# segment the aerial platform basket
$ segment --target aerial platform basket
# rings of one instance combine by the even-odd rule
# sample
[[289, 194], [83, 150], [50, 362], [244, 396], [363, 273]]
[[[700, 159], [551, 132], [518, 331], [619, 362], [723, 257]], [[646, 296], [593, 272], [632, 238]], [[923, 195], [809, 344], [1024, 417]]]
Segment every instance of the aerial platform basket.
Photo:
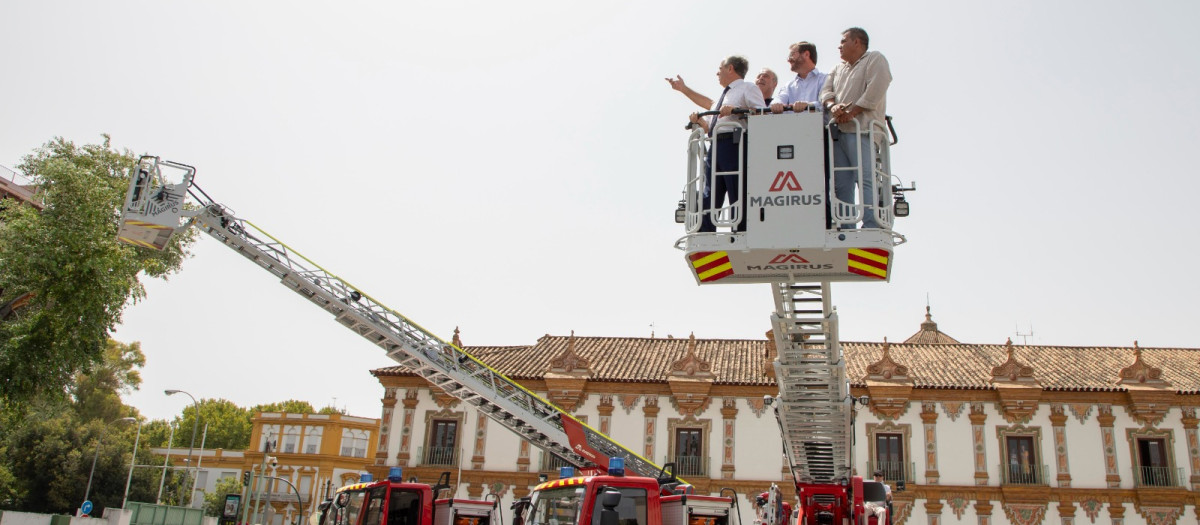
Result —
[[[819, 112], [795, 113], [750, 115], [745, 125], [729, 122], [718, 123], [714, 134], [734, 133], [748, 142], [744, 160], [737, 171], [719, 172], [716, 176], [739, 177], [736, 203], [717, 208], [713, 195], [704, 196], [706, 158], [712, 141], [701, 129], [694, 130], [689, 140], [689, 162], [684, 200], [676, 218], [685, 224], [686, 235], [676, 242], [698, 284], [765, 283], [814, 281], [831, 282], [869, 282], [890, 280], [894, 247], [906, 241], [903, 236], [892, 230], [894, 215], [894, 189], [890, 173], [889, 144], [886, 125], [877, 122], [860, 134], [874, 143], [874, 165], [866, 168], [830, 168], [857, 179], [855, 202], [842, 202], [831, 192], [833, 174], [826, 175], [825, 158], [834, 146]], [[874, 190], [865, 201], [883, 204], [872, 207], [863, 206], [863, 181], [874, 180]], [[860, 222], [866, 213], [873, 214], [880, 228], [861, 228], [849, 225]], [[705, 213], [719, 229], [715, 232], [699, 232]], [[744, 214], [746, 218], [744, 231], [731, 231]], [[859, 135], [844, 133], [837, 140], [855, 140]]]
[[[167, 161], [161, 161], [157, 157], [143, 156], [130, 174], [132, 178], [124, 205], [122, 224], [118, 233], [118, 239], [129, 244], [162, 250], [166, 247], [171, 237], [181, 226], [180, 219], [190, 214], [185, 212], [184, 200], [196, 171], [194, 167]], [[181, 181], [172, 184], [161, 174], [161, 167], [167, 167], [182, 171]]]

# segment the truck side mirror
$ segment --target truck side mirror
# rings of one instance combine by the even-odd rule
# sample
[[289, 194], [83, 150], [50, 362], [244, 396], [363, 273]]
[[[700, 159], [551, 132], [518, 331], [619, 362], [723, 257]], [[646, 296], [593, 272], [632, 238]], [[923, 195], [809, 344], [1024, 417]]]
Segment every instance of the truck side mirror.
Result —
[[600, 512], [600, 521], [599, 525], [619, 525], [619, 514], [616, 508], [619, 504], [622, 496], [620, 492], [614, 491], [606, 491], [601, 494], [600, 502], [603, 508]]

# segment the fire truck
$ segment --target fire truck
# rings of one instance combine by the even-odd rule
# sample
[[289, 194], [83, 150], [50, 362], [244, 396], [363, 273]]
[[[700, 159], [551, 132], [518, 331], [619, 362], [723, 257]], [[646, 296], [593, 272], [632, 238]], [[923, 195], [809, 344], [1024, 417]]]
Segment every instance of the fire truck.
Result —
[[[834, 525], [869, 522], [864, 503], [884, 501], [884, 487], [853, 473], [854, 410], [870, 400], [851, 396], [838, 334], [838, 318], [829, 293], [833, 282], [889, 282], [896, 247], [907, 240], [892, 228], [896, 217], [908, 215], [909, 205], [903, 194], [916, 188], [893, 183], [889, 149], [897, 141], [890, 119], [859, 125], [855, 133], [840, 132], [825, 124], [823, 113], [812, 111], [771, 115], [760, 111], [738, 120], [718, 121], [711, 134], [694, 128], [688, 139], [688, 169], [675, 220], [685, 225], [685, 235], [675, 242], [698, 285], [769, 283], [776, 309], [770, 319], [778, 357], [773, 364], [780, 394], [767, 400], [773, 405], [783, 439], [784, 457], [792, 472], [799, 500], [798, 525]], [[837, 166], [831, 161], [838, 140], [871, 145], [870, 165]], [[734, 169], [710, 173], [705, 165], [728, 167], [730, 163], [718, 163], [712, 136], [731, 133], [735, 144], [744, 144]], [[718, 202], [717, 192], [705, 192], [712, 177], [737, 177], [737, 192], [728, 203]], [[852, 179], [856, 193], [848, 203], [829, 190], [838, 178]], [[776, 508], [782, 497], [774, 487], [768, 493], [768, 509]], [[779, 519], [779, 512], [760, 513], [760, 521], [773, 524]], [[702, 231], [705, 221], [729, 231]], [[878, 227], [857, 227], [865, 218], [873, 218]]]
[[496, 511], [497, 501], [486, 501], [446, 498], [438, 498], [442, 490], [449, 489], [450, 472], [444, 472], [436, 483], [432, 485], [412, 481], [404, 482], [401, 467], [392, 467], [386, 479], [374, 481], [369, 474], [364, 474], [360, 482], [339, 488], [331, 499], [320, 506], [316, 516], [316, 525], [493, 525], [498, 515]]

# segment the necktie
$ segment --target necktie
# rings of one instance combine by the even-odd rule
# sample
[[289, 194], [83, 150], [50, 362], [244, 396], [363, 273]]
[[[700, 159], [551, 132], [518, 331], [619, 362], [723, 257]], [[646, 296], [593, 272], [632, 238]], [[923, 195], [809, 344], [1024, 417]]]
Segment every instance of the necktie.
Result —
[[[719, 98], [717, 103], [714, 109], [719, 111], [722, 108], [723, 100], [730, 89], [727, 85]], [[708, 136], [712, 137], [718, 117], [718, 115], [712, 115], [710, 121], [708, 132]]]

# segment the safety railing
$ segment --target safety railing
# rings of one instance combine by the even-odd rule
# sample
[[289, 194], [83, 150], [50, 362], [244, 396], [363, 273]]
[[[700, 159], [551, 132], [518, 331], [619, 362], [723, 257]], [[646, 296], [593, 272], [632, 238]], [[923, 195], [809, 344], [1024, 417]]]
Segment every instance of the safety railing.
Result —
[[1001, 478], [1001, 483], [1007, 485], [1047, 485], [1046, 475], [1049, 471], [1046, 465], [1026, 464], [1003, 464], [999, 467]]
[[872, 474], [875, 472], [883, 472], [885, 482], [890, 482], [903, 481], [907, 483], [914, 481], [913, 473], [915, 470], [915, 464], [911, 462], [895, 461], [876, 461], [870, 464], [866, 474]]
[[4, 166], [0, 166], [0, 198], [7, 194], [15, 197], [20, 200], [32, 203], [40, 207], [42, 200], [37, 191], [37, 186], [30, 179], [19, 173]]
[[[745, 127], [736, 121], [718, 121], [711, 136], [699, 127], [693, 129], [688, 141], [688, 165], [684, 191], [684, 221], [686, 233], [698, 233], [706, 213], [715, 227], [735, 227], [743, 220], [742, 204], [745, 200], [745, 159], [742, 142], [745, 138]], [[717, 136], [732, 133], [738, 160], [736, 170], [717, 171], [716, 167], [720, 162], [719, 148], [715, 146]], [[713, 187], [718, 176], [736, 177], [737, 191], [732, 202], [727, 203], [720, 207], [716, 207], [717, 193]], [[711, 177], [707, 176], [707, 166], [712, 168]]]
[[1134, 482], [1136, 487], [1174, 487], [1181, 486], [1181, 481], [1183, 478], [1183, 468], [1143, 466], [1134, 466]]
[[[893, 202], [890, 167], [890, 139], [886, 124], [879, 121], [870, 121], [867, 130], [863, 130], [858, 121], [852, 119], [854, 129], [853, 133], [839, 131], [837, 125], [830, 123], [826, 130], [828, 153], [827, 157], [830, 194], [829, 198], [832, 221], [835, 226], [841, 225], [845, 229], [855, 229], [857, 223], [863, 222], [865, 228], [868, 209], [877, 227], [890, 230], [893, 224]], [[837, 195], [837, 180], [839, 174], [848, 174], [854, 182], [854, 202], [847, 202]], [[840, 141], [854, 141], [854, 148], [841, 147], [847, 150], [846, 155], [853, 154], [854, 159], [846, 159], [850, 165], [838, 166], [837, 158], [842, 153], [838, 151]]]
[[574, 467], [571, 463], [553, 454], [546, 452], [542, 452], [538, 471], [558, 473], [562, 467]]
[[419, 447], [418, 453], [422, 460], [423, 465], [434, 466], [457, 466], [457, 449], [454, 447], [434, 447]]
[[692, 456], [677, 455], [673, 456], [665, 456], [664, 463], [672, 462], [676, 464], [675, 473], [680, 476], [703, 477], [708, 477], [709, 458], [704, 456]]

